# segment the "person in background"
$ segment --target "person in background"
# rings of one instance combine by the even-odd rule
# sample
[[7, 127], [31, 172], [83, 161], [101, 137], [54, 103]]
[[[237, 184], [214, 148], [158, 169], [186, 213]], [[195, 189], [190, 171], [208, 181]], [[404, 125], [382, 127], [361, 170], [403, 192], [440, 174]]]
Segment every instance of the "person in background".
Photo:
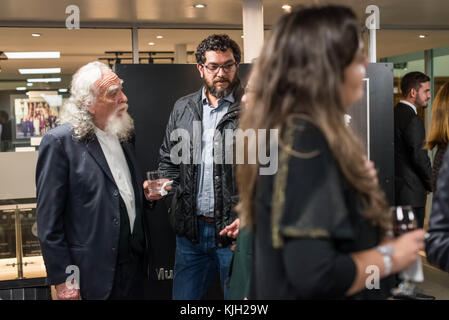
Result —
[[435, 154], [432, 167], [431, 182], [432, 193], [436, 191], [436, 184], [439, 171], [440, 170], [444, 155], [446, 151], [449, 138], [449, 82], [446, 82], [439, 90], [432, 105], [432, 110], [430, 132], [426, 140], [425, 149], [432, 150], [437, 146], [437, 150]]
[[[226, 283], [233, 254], [231, 248], [233, 239], [226, 236], [220, 236], [219, 232], [234, 221], [237, 215], [234, 210], [238, 197], [235, 181], [235, 165], [225, 163], [225, 152], [228, 147], [225, 143], [225, 130], [233, 130], [237, 128], [239, 118], [241, 97], [243, 93], [238, 74], [238, 68], [241, 58], [240, 48], [228, 35], [214, 34], [205, 39], [198, 45], [196, 53], [197, 67], [204, 84], [198, 91], [181, 98], [176, 102], [168, 122], [164, 139], [160, 151], [159, 170], [165, 173], [169, 180], [173, 180], [173, 189], [166, 198], [169, 213], [176, 235], [176, 246], [173, 287], [173, 299], [192, 300], [203, 299], [219, 271], [224, 298], [228, 295]], [[196, 137], [195, 128], [201, 128], [199, 132], [198, 150], [196, 141], [189, 141], [190, 157], [187, 162], [178, 162], [172, 159], [172, 148], [178, 143], [169, 137], [178, 129], [186, 130], [192, 138]], [[216, 138], [215, 132], [221, 133], [221, 139]], [[193, 159], [197, 153], [199, 159]], [[217, 158], [222, 160], [218, 164]]]
[[[240, 225], [240, 220], [238, 217], [235, 221], [219, 232], [220, 236], [227, 236], [234, 239], [237, 239], [235, 245], [231, 248], [234, 252], [229, 273], [229, 278], [227, 283], [228, 287], [228, 291], [227, 300], [239, 300], [248, 299], [250, 291], [250, 284], [252, 264], [253, 254], [253, 234], [250, 226], [246, 226]], [[241, 99], [243, 109], [245, 109], [248, 103], [248, 99], [251, 99], [251, 86], [252, 80], [249, 76], [244, 94]]]
[[3, 130], [5, 126], [6, 122], [5, 111], [1, 110], [0, 113], [0, 152], [4, 151], [3, 148]]
[[[127, 112], [127, 98], [122, 90], [122, 80], [103, 63], [93, 62], [80, 68], [72, 78], [71, 96], [65, 105], [61, 125], [45, 134], [40, 145], [36, 171], [37, 213], [37, 229], [49, 283], [55, 286], [58, 299], [110, 299], [115, 300], [144, 298], [144, 279], [148, 277], [149, 268], [148, 259], [149, 242], [145, 210], [150, 204], [144, 200], [143, 180], [134, 151], [134, 122]], [[76, 282], [67, 284], [67, 278], [73, 270], [78, 270]]]
[[[259, 164], [244, 164], [238, 167], [237, 177], [240, 197], [241, 225], [252, 225], [254, 233], [254, 255], [250, 299], [339, 299], [350, 298], [381, 299], [390, 296], [389, 276], [411, 265], [418, 257], [418, 253], [424, 246], [424, 230], [418, 230], [407, 233], [393, 240], [386, 236], [389, 225], [387, 201], [377, 182], [367, 169], [361, 142], [345, 124], [344, 115], [349, 107], [364, 95], [363, 82], [367, 60], [363, 53], [358, 21], [353, 11], [345, 7], [328, 5], [294, 9], [291, 13], [283, 16], [275, 26], [254, 67], [253, 97], [243, 113], [239, 128], [244, 129], [279, 129], [279, 149], [279, 169], [274, 175], [259, 175]], [[380, 290], [366, 290], [367, 268], [377, 266], [380, 278]]]
[[446, 151], [449, 138], [449, 83], [445, 83], [439, 90], [433, 103], [430, 133], [427, 140], [426, 147], [429, 151], [437, 145], [437, 151], [435, 155], [432, 170], [432, 189], [434, 193], [433, 197], [432, 208], [429, 219], [428, 237], [426, 243], [426, 257], [429, 263], [449, 273], [449, 155]]
[[417, 108], [426, 108], [430, 95], [430, 78], [426, 75], [420, 72], [410, 72], [403, 77], [401, 83], [401, 90], [403, 98], [394, 109], [394, 139], [395, 161], [395, 199], [396, 205], [411, 205], [416, 216], [418, 227], [423, 229], [425, 216], [425, 208], [427, 195], [431, 190], [431, 166], [427, 151], [423, 149], [425, 140], [425, 131], [423, 122], [417, 112]]
[[42, 114], [41, 113], [39, 121], [40, 135], [42, 135], [42, 137], [45, 133], [45, 124], [44, 115]]

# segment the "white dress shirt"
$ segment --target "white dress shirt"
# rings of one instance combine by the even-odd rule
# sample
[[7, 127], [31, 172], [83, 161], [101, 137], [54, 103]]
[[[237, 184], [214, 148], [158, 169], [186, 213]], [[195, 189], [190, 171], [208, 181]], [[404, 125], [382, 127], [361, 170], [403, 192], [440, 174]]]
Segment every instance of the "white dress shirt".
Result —
[[136, 215], [135, 204], [135, 198], [130, 171], [125, 156], [124, 152], [117, 136], [111, 135], [98, 128], [95, 128], [96, 135], [100, 144], [105, 157], [119, 191], [122, 198], [125, 204], [130, 222], [130, 226], [131, 234], [133, 231], [134, 223]]
[[399, 102], [405, 104], [409, 106], [414, 110], [415, 114], [417, 114], [417, 112], [416, 108], [413, 104], [409, 102], [404, 100], [400, 100]]

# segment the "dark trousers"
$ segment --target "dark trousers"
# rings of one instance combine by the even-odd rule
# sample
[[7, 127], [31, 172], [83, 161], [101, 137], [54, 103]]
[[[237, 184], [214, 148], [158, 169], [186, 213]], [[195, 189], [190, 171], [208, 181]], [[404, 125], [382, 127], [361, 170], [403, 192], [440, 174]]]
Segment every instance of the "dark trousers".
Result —
[[140, 300], [144, 299], [144, 284], [145, 278], [144, 274], [143, 261], [141, 260], [131, 260], [126, 262], [117, 264], [115, 274], [113, 287], [109, 296], [109, 300]]
[[415, 214], [418, 228], [423, 228], [424, 224], [425, 214], [425, 207], [412, 207], [413, 211]]

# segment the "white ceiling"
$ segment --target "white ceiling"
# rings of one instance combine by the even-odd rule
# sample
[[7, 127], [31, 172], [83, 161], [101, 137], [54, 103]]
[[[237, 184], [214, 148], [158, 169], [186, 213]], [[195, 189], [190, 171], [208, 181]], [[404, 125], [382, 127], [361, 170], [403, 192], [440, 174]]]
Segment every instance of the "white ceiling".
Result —
[[[14, 89], [19, 83], [5, 80], [22, 80], [27, 78], [18, 74], [18, 68], [45, 67], [61, 67], [64, 81], [62, 85], [51, 85], [52, 88], [69, 85], [70, 77], [77, 68], [90, 61], [106, 56], [105, 51], [132, 51], [130, 27], [137, 26], [145, 29], [139, 29], [139, 51], [174, 51], [175, 44], [187, 44], [187, 51], [194, 51], [199, 42], [213, 32], [228, 33], [243, 49], [242, 32], [242, 0], [46, 0], [0, 0], [0, 51], [61, 51], [61, 59], [31, 60], [0, 60], [0, 89], [10, 88]], [[449, 0], [380, 0], [376, 1], [354, 0], [336, 0], [331, 2], [351, 6], [359, 17], [362, 25], [366, 17], [365, 8], [372, 3], [380, 7], [380, 28], [377, 37], [377, 57], [386, 57], [433, 48], [449, 46]], [[284, 4], [299, 4], [324, 3], [330, 1], [296, 0], [263, 0], [264, 11], [265, 35], [267, 36], [272, 25], [284, 12], [280, 7]], [[81, 30], [70, 30], [64, 28], [67, 15], [65, 10], [68, 5], [76, 5], [80, 8]], [[203, 9], [195, 9], [192, 4], [203, 3], [208, 6]], [[427, 34], [427, 38], [419, 40], [418, 35], [423, 33]], [[34, 38], [30, 33], [40, 33], [42, 37]], [[156, 42], [155, 46], [148, 46], [149, 41]], [[164, 39], [156, 39], [156, 35], [162, 35]], [[192, 55], [187, 62], [194, 62]], [[45, 89], [46, 85], [34, 85]], [[131, 63], [130, 59], [122, 63]]]
[[[63, 24], [67, 16], [65, 12], [68, 5], [77, 5], [80, 9], [82, 24], [98, 24], [103, 23], [136, 25], [140, 24], [157, 25], [187, 25], [191, 26], [222, 25], [241, 27], [242, 23], [242, 0], [100, 0], [0, 0], [0, 24], [7, 25], [16, 22], [24, 24], [51, 23], [58, 23]], [[342, 4], [352, 7], [357, 14], [361, 17], [365, 16], [365, 9], [368, 5], [375, 4], [380, 8], [381, 18], [381, 25], [392, 26], [449, 26], [447, 15], [449, 11], [449, 1], [445, 0], [337, 0], [330, 1], [309, 0], [263, 0], [265, 24], [272, 25], [284, 11], [280, 8], [284, 4], [293, 5], [297, 4], [328, 3]], [[195, 9], [192, 5], [202, 3], [208, 6], [203, 9]]]

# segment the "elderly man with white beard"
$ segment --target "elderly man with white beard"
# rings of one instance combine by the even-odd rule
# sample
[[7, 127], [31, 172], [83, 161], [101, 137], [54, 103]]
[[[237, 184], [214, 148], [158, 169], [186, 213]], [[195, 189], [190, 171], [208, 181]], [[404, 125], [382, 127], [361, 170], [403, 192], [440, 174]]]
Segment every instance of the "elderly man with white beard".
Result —
[[122, 91], [122, 80], [105, 65], [99, 62], [92, 62], [80, 68], [72, 79], [71, 96], [64, 107], [60, 126], [48, 132], [42, 139], [36, 171], [38, 234], [46, 267], [49, 283], [55, 286], [58, 299], [144, 299], [143, 281], [148, 274], [148, 239], [145, 210], [151, 206], [143, 195], [143, 177], [138, 166], [134, 151], [134, 122], [127, 112], [127, 98]]

